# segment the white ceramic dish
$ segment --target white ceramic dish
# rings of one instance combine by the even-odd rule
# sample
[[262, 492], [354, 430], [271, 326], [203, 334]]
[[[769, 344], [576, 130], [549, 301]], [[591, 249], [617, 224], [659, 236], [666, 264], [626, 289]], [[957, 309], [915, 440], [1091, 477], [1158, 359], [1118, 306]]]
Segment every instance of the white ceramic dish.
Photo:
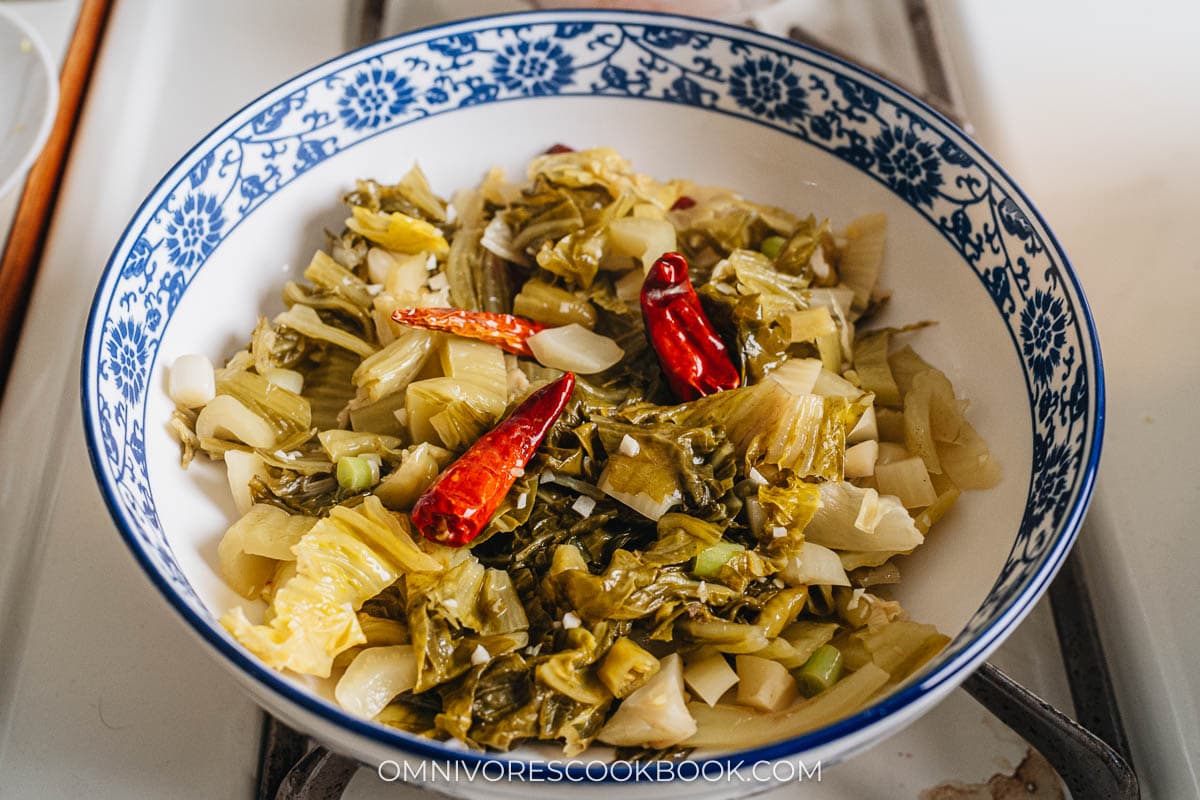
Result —
[[[1002, 641], [1038, 598], [1070, 547], [1091, 491], [1103, 426], [1103, 387], [1098, 348], [1084, 301], [1065, 256], [1026, 198], [976, 145], [919, 102], [861, 70], [792, 43], [724, 25], [677, 17], [605, 12], [562, 12], [502, 17], [459, 23], [386, 41], [317, 67], [242, 109], [185, 156], [144, 203], [116, 249], [97, 292], [82, 360], [85, 426], [99, 483], [130, 549], [174, 608], [252, 694], [273, 713], [369, 763], [473, 756], [347, 716], [329, 702], [327, 690], [268, 671], [224, 634], [215, 617], [239, 600], [217, 576], [215, 545], [233, 514], [220, 471], [206, 464], [179, 471], [176, 445], [166, 431], [165, 365], [182, 352], [228, 353], [241, 343], [258, 312], [276, 307], [279, 288], [344, 215], [335, 198], [355, 176], [395, 178], [416, 158], [442, 193], [475, 181], [493, 163], [516, 169], [551, 142], [615, 146], [645, 172], [737, 187], [756, 199], [845, 220], [867, 211], [885, 211], [892, 223], [885, 283], [897, 291], [887, 321], [936, 318], [940, 327], [921, 335], [920, 347], [973, 401], [973, 418], [1004, 464], [1007, 476], [995, 491], [969, 494], [945, 524], [944, 533], [907, 561], [899, 596], [915, 618], [932, 622], [957, 638], [940, 658], [900, 692], [833, 726], [753, 751], [706, 754], [716, 762], [792, 759], [835, 761], [877, 742], [931, 707]], [[627, 795], [730, 793], [730, 786], [680, 783], [622, 787]], [[438, 787], [493, 794], [556, 791], [552, 786], [480, 783]], [[516, 751], [502, 759], [543, 758], [545, 752]]]
[[41, 150], [49, 134], [57, 110], [58, 96], [57, 71], [44, 44], [36, 33], [12, 12], [0, 6], [0, 198], [5, 197], [23, 177]]

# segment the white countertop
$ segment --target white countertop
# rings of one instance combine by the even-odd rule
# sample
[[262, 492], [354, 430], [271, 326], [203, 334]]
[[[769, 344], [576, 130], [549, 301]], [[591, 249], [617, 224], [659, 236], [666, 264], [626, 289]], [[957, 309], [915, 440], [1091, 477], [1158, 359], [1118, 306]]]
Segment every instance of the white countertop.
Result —
[[1195, 567], [1200, 558], [1200, 428], [1190, 422], [1200, 395], [1200, 263], [1196, 216], [1200, 203], [1200, 3], [1052, 3], [1018, 0], [1002, 3], [961, 3], [963, 28], [957, 60], [973, 74], [966, 96], [981, 139], [1029, 193], [1061, 240], [1078, 273], [1096, 318], [1107, 375], [1108, 407], [1102, 466], [1092, 511], [1079, 542], [1142, 783], [1155, 798], [1200, 797], [1200, 635]]
[[[93, 798], [250, 797], [257, 760], [259, 714], [218, 665], [197, 649], [123, 549], [99, 497], [84, 454], [76, 385], [83, 317], [101, 267], [133, 209], [179, 154], [232, 111], [270, 86], [344, 49], [345, 3], [325, 0], [208, 0], [120, 0], [113, 11], [0, 418], [0, 503], [6, 514], [0, 536], [0, 799], [84, 796]], [[1200, 334], [1200, 258], [1189, 229], [1197, 204], [1200, 60], [1193, 42], [1200, 13], [1177, 6], [1140, 17], [1116, 3], [1052, 10], [1027, 0], [1009, 4], [962, 3], [958, 66], [980, 138], [1025, 186], [1065, 243], [1096, 312], [1108, 371], [1109, 421], [1101, 485], [1082, 545], [1147, 798], [1197, 797], [1200, 636], [1189, 623], [1197, 606], [1186, 591], [1200, 548], [1188, 525], [1199, 499], [1200, 433], [1179, 423], [1200, 388], [1199, 356], [1187, 346]], [[960, 691], [916, 725], [845, 768], [831, 770], [814, 796], [825, 798], [915, 797], [920, 790], [949, 777], [976, 782], [1013, 767], [1024, 745]], [[1043, 603], [994, 659], [1053, 702], [1070, 707], [1051, 623]], [[362, 771], [348, 797], [394, 797], [403, 792]], [[78, 2], [41, 0], [12, 5], [71, 16]]]

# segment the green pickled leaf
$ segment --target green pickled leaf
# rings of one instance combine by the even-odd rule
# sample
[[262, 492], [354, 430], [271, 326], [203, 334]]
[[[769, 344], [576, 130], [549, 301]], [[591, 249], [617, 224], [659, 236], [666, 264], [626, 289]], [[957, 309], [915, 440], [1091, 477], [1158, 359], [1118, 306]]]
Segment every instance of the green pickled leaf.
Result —
[[891, 407], [899, 407], [901, 402], [900, 392], [888, 362], [888, 353], [891, 330], [884, 330], [860, 336], [854, 346], [854, 367], [862, 387], [876, 395], [876, 402]]
[[854, 291], [854, 306], [859, 309], [866, 308], [878, 281], [882, 265], [887, 231], [887, 219], [885, 214], [869, 214], [852, 221], [843, 233], [846, 243], [840, 248], [838, 267], [840, 281]]
[[382, 184], [373, 180], [357, 180], [355, 190], [347, 194], [344, 199], [347, 205], [364, 207], [372, 211], [388, 213], [397, 212], [413, 217], [420, 217], [431, 222], [439, 223], [446, 221], [446, 203], [434, 194], [425, 175], [418, 165], [414, 166], [397, 184]]
[[816, 484], [803, 481], [793, 473], [789, 473], [780, 481], [760, 486], [757, 491], [757, 498], [765, 516], [762, 535], [763, 549], [774, 558], [785, 557], [794, 553], [803, 540], [803, 532], [818, 510], [820, 503], [820, 487]]
[[545, 244], [555, 242], [584, 228], [584, 221], [579, 209], [568, 193], [552, 189], [544, 189], [524, 196], [517, 203], [510, 205], [504, 213], [504, 220], [512, 234], [511, 246], [516, 250], [525, 252], [532, 260]]
[[768, 640], [763, 629], [756, 625], [731, 622], [715, 618], [706, 620], [700, 619], [690, 619], [679, 622], [675, 627], [677, 633], [698, 644], [708, 645], [721, 652], [730, 653], [754, 653], [767, 646]]
[[405, 612], [414, 648], [418, 656], [416, 691], [422, 692], [458, 677], [472, 668], [472, 660], [477, 648], [483, 648], [492, 657], [512, 652], [527, 643], [528, 637], [520, 623], [524, 615], [518, 604], [501, 616], [496, 607], [497, 602], [509, 602], [512, 598], [505, 584], [494, 576], [468, 551], [458, 550], [449, 555], [456, 562], [440, 573], [407, 574], [405, 582], [406, 605]]
[[596, 416], [595, 425], [608, 457], [597, 484], [602, 491], [649, 518], [657, 521], [669, 508], [677, 506], [696, 511], [704, 518], [722, 512], [717, 506], [732, 486], [732, 461], [729, 457], [732, 450], [712, 425], [686, 426], [671, 423], [631, 424]]
[[778, 255], [773, 258], [776, 268], [787, 274], [804, 277], [810, 280], [815, 277], [812, 266], [812, 262], [814, 255], [824, 240], [830, 236], [830, 225], [828, 220], [824, 220], [819, 223], [811, 215], [805, 219], [801, 220], [791, 235], [782, 246]]
[[302, 394], [309, 402], [311, 410], [311, 423], [318, 431], [341, 427], [339, 420], [340, 415], [354, 397], [355, 387], [350, 378], [362, 360], [354, 354], [340, 348], [327, 348], [315, 367], [306, 374]]
[[496, 424], [504, 410], [506, 397], [496, 393], [492, 387], [484, 387], [470, 380], [444, 377], [411, 382], [406, 389], [406, 407], [409, 427], [414, 441], [438, 443], [457, 451], [463, 450]]
[[911, 621], [898, 619], [887, 624], [875, 628], [865, 627], [848, 636], [842, 647], [846, 666], [852, 669], [862, 669], [864, 665], [871, 664], [889, 673], [894, 681], [902, 681], [930, 660], [948, 644], [950, 639], [937, 631], [934, 626]]
[[596, 309], [578, 293], [558, 287], [538, 279], [531, 279], [525, 283], [513, 301], [513, 314], [554, 326], [560, 326], [575, 323], [589, 329], [595, 328], [597, 317]]
[[[290, 281], [285, 284], [282, 294], [282, 300], [287, 307], [301, 309], [296, 316], [298, 323], [290, 329], [286, 327], [281, 328], [294, 336], [304, 336], [311, 339], [329, 341], [350, 341], [346, 336], [373, 342], [376, 336], [370, 307], [362, 307], [339, 293]], [[326, 331], [316, 326], [310, 312], [320, 312], [316, 319], [328, 322], [331, 330]], [[280, 318], [276, 316], [275, 325], [281, 326]]]
[[277, 316], [274, 320], [275, 326], [285, 326], [311, 339], [321, 340], [345, 349], [365, 358], [375, 353], [377, 349], [374, 345], [343, 329], [325, 322], [310, 305], [292, 305], [289, 310]]
[[805, 290], [809, 284], [807, 280], [778, 271], [769, 259], [759, 252], [738, 249], [715, 267], [709, 282], [718, 287], [724, 287], [741, 296], [757, 296], [765, 317], [774, 318], [788, 312], [807, 308], [808, 302]]
[[348, 416], [351, 429], [358, 432], [372, 432], [408, 439], [408, 428], [397, 415], [404, 407], [406, 398], [404, 392], [395, 392], [374, 402], [366, 401], [363, 397], [356, 395], [346, 406], [339, 418]]
[[339, 296], [355, 306], [365, 309], [372, 307], [374, 297], [363, 280], [350, 270], [338, 263], [331, 257], [322, 251], [316, 251], [304, 273], [304, 277], [322, 290], [332, 295]]
[[251, 338], [250, 352], [253, 357], [255, 371], [262, 376], [272, 369], [279, 368], [293, 369], [308, 357], [313, 348], [307, 338], [290, 329], [277, 327], [261, 316]]
[[706, 314], [718, 331], [732, 331], [734, 335], [734, 348], [738, 354], [743, 385], [756, 383], [788, 358], [791, 342], [784, 318], [766, 317], [757, 296], [745, 296], [732, 292], [723, 292], [714, 284], [704, 284], [698, 289]]
[[528, 176], [532, 179], [541, 178], [555, 185], [576, 188], [600, 185], [614, 195], [618, 194], [627, 186], [633, 171], [631, 163], [612, 148], [597, 148], [545, 154], [532, 160], [528, 168]]
[[431, 354], [437, 341], [437, 334], [420, 329], [408, 329], [384, 348], [364, 359], [353, 374], [354, 384], [365, 393], [367, 399], [373, 402], [393, 393], [401, 391], [417, 376]]
[[585, 289], [591, 286], [605, 254], [606, 238], [603, 229], [586, 229], [571, 233], [552, 244], [545, 240], [536, 255], [536, 261], [541, 268], [562, 278], [577, 286]]

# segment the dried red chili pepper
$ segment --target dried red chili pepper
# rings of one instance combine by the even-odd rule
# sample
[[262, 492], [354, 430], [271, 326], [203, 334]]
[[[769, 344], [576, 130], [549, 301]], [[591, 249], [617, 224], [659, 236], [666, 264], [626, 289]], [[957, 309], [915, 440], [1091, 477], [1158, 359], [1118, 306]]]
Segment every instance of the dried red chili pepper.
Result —
[[411, 513], [412, 523], [428, 540], [455, 547], [467, 545], [482, 532], [568, 402], [575, 384], [575, 375], [569, 371], [559, 379], [535, 391], [499, 425], [476, 441], [463, 455], [447, 468], [416, 502]]
[[558, 154], [575, 152], [574, 148], [561, 143], [556, 143], [546, 150], [544, 154]]
[[509, 314], [448, 308], [400, 308], [393, 312], [392, 320], [406, 326], [446, 332], [486, 342], [500, 347], [511, 354], [533, 357], [526, 341], [529, 337], [549, 326]]
[[689, 196], [681, 195], [672, 205], [670, 210], [684, 210], [692, 208], [696, 205], [696, 200]]
[[658, 356], [659, 362], [673, 392], [680, 401], [687, 401], [739, 386], [740, 377], [727, 348], [704, 313], [698, 296], [688, 277], [688, 264], [683, 255], [674, 252], [665, 254], [655, 262], [645, 277], [641, 293], [641, 304], [648, 337]]

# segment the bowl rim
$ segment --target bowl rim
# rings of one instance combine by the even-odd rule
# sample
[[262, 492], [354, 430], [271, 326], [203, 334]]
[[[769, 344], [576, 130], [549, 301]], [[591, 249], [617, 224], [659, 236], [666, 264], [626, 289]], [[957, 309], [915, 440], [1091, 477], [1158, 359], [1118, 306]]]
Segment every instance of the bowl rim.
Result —
[[555, 22], [572, 18], [581, 21], [633, 25], [655, 23], [693, 30], [716, 29], [735, 39], [763, 41], [778, 49], [817, 58], [882, 87], [898, 100], [973, 145], [973, 154], [1032, 213], [1070, 291], [1095, 376], [1089, 388], [1093, 406], [1091, 442], [1077, 470], [1078, 490], [1054, 531], [1054, 542], [1027, 583], [961, 651], [939, 666], [873, 704], [837, 722], [771, 744], [686, 760], [701, 766], [714, 763], [726, 768], [752, 761], [774, 761], [808, 752], [858, 734], [867, 734], [866, 746], [877, 744], [893, 731], [872, 728], [893, 717], [900, 721], [906, 708], [914, 722], [922, 700], [934, 699], [957, 686], [995, 650], [1032, 609], [1062, 565], [1076, 539], [1094, 491], [1104, 436], [1106, 397], [1103, 362], [1093, 314], [1068, 255], [1036, 205], [992, 156], [952, 121], [902, 87], [854, 63], [810, 45], [721, 21], [665, 12], [597, 9], [553, 9], [494, 14], [457, 20], [412, 30], [356, 48], [309, 67], [250, 100], [203, 136], [169, 168], [141, 202], [121, 234], [100, 275], [86, 324], [81, 363], [81, 398], [86, 445], [99, 488], [120, 535], [147, 577], [196, 635], [230, 665], [281, 700], [374, 744], [445, 762], [519, 764], [569, 762], [553, 780], [591, 784], [676, 782], [680, 775], [673, 769], [667, 781], [640, 774], [626, 761], [624, 770], [608, 769], [600, 779], [588, 774], [585, 762], [562, 759], [524, 759], [457, 749], [427, 738], [359, 718], [295, 684], [226, 637], [193, 610], [152, 562], [121, 508], [103, 460], [92, 421], [93, 409], [88, 389], [94, 383], [96, 366], [89, 357], [103, 318], [101, 304], [119, 253], [150, 205], [171, 183], [183, 177], [181, 169], [199, 151], [222, 140], [233, 122], [259, 108], [268, 97], [284, 96], [335, 64], [355, 65], [370, 51], [388, 52], [397, 45], [418, 44], [455, 29], [475, 30], [488, 23], [494, 27]]
[[26, 149], [14, 163], [14, 169], [7, 175], [0, 175], [0, 199], [4, 198], [24, 179], [48, 140], [57, 116], [60, 89], [57, 70], [48, 48], [39, 32], [22, 17], [10, 9], [0, 6], [0, 19], [8, 22], [29, 41], [46, 80], [47, 94], [45, 106], [41, 111], [41, 118], [37, 123], [37, 129]]

